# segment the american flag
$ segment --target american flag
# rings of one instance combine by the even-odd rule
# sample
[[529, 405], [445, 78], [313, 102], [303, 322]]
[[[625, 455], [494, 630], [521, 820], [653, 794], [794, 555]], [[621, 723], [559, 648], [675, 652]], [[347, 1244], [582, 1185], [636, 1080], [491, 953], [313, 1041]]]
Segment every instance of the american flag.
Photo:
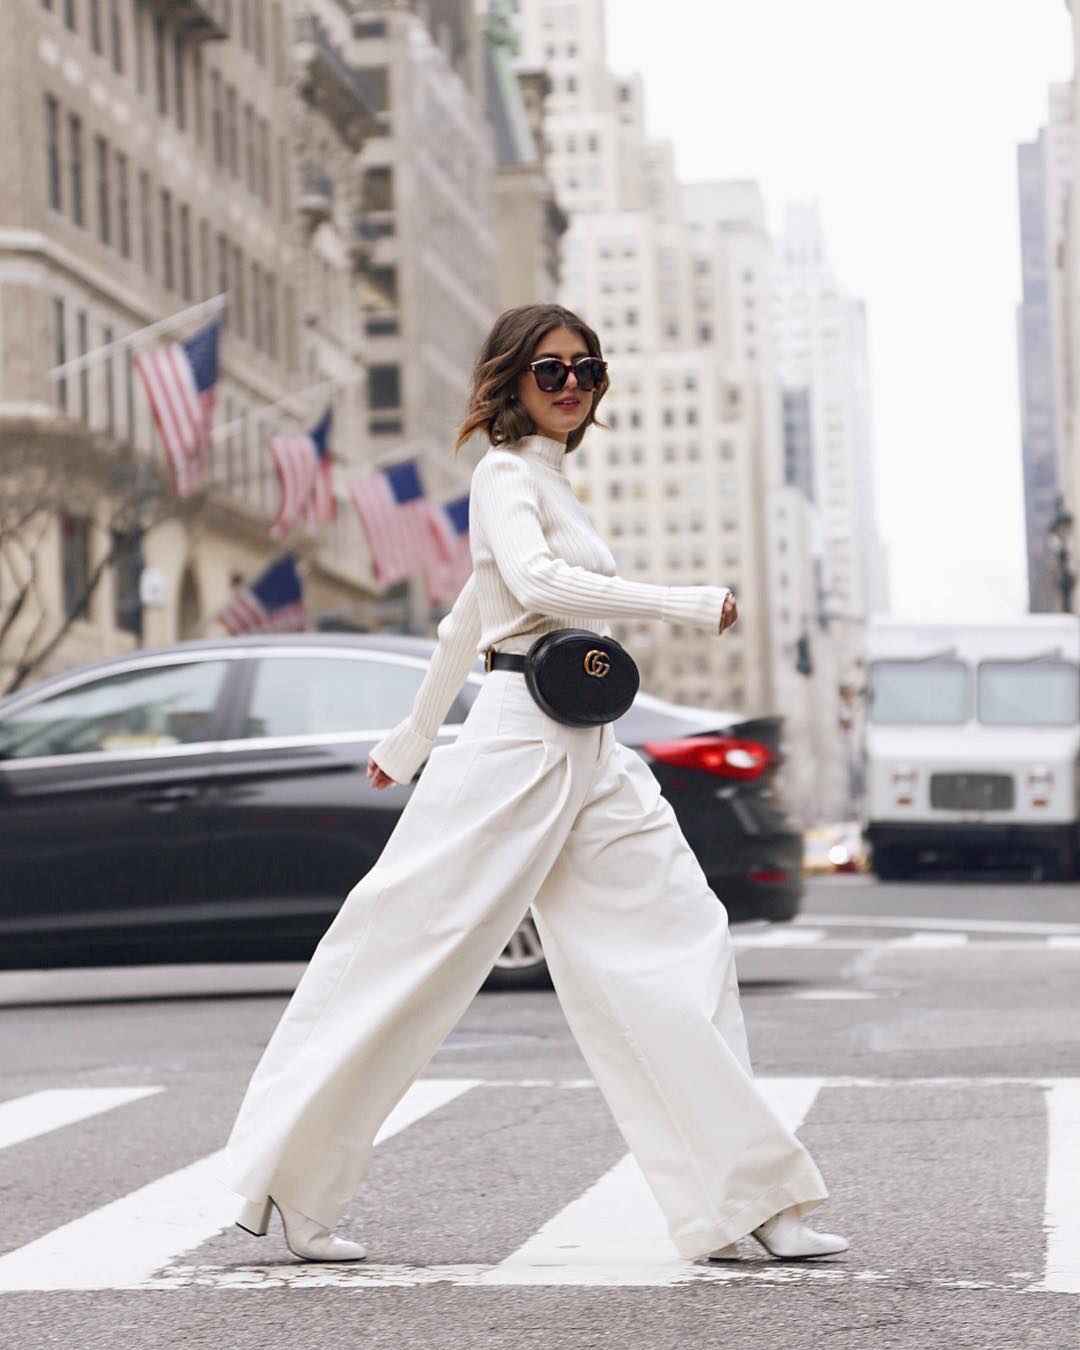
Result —
[[440, 605], [451, 604], [457, 596], [472, 570], [472, 562], [469, 537], [469, 496], [467, 494], [443, 504], [430, 504], [429, 509], [429, 527], [435, 542], [435, 548], [429, 552], [425, 573], [430, 602]]
[[206, 484], [208, 476], [208, 455], [215, 394], [219, 371], [218, 352], [222, 320], [216, 319], [186, 341], [174, 342], [134, 357], [133, 363], [145, 387], [170, 470], [174, 492], [181, 497], [191, 496]]
[[318, 423], [305, 435], [281, 435], [271, 438], [268, 448], [275, 465], [280, 487], [280, 504], [278, 513], [270, 528], [270, 534], [277, 539], [286, 535], [295, 524], [329, 524], [334, 520], [336, 512], [329, 445], [329, 437], [333, 413], [329, 408]]
[[309, 626], [302, 585], [293, 555], [286, 554], [269, 565], [251, 585], [245, 587], [218, 613], [217, 617], [231, 635], [261, 632], [304, 631]]
[[377, 585], [383, 587], [398, 582], [412, 573], [424, 570], [427, 558], [434, 546], [427, 509], [427, 503], [420, 480], [418, 461], [414, 458], [353, 481], [349, 490], [369, 542]]

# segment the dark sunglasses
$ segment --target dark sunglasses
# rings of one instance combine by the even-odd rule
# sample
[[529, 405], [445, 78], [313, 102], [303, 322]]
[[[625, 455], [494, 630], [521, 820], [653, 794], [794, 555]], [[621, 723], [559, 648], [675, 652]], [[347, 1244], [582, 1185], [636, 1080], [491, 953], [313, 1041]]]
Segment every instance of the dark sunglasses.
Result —
[[602, 358], [582, 357], [571, 363], [552, 358], [542, 358], [530, 363], [529, 368], [535, 376], [539, 389], [543, 392], [557, 392], [563, 390], [572, 369], [575, 375], [578, 388], [583, 392], [593, 391], [603, 383], [608, 364]]

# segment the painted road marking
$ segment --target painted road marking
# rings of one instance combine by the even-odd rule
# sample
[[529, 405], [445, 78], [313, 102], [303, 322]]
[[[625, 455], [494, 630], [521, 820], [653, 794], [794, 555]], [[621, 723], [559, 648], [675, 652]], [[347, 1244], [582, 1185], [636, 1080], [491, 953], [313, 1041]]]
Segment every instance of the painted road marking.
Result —
[[[110, 1289], [140, 1287], [149, 1277], [232, 1224], [241, 1202], [216, 1176], [224, 1151], [220, 1150], [54, 1230], [0, 1258], [0, 1290]], [[480, 1080], [427, 1079], [414, 1083], [380, 1131], [376, 1142], [381, 1142], [475, 1087]]]
[[946, 933], [921, 931], [889, 940], [884, 945], [894, 948], [916, 947], [921, 948], [952, 948], [966, 946], [970, 940], [966, 933]]
[[[678, 1283], [686, 1264], [669, 1237], [663, 1215], [635, 1159], [628, 1153], [591, 1187], [556, 1214], [512, 1254], [492, 1269], [464, 1283], [515, 1285], [660, 1285]], [[819, 1079], [757, 1079], [764, 1096], [789, 1129], [797, 1129], [809, 1113], [823, 1080]]]
[[0, 1148], [8, 1147], [162, 1091], [160, 1086], [135, 1088], [50, 1089], [41, 1091], [0, 1103]]
[[[285, 1257], [280, 1265], [242, 1266], [178, 1265], [178, 1259], [231, 1225], [238, 1203], [217, 1180], [214, 1169], [221, 1155], [217, 1152], [62, 1227], [0, 1259], [0, 1290], [102, 1289], [166, 1289], [199, 1286], [234, 1289], [407, 1287], [435, 1283], [475, 1286], [524, 1284], [673, 1286], [701, 1282], [754, 1281], [766, 1284], [809, 1282], [872, 1282], [910, 1286], [912, 1273], [893, 1269], [865, 1270], [839, 1259], [810, 1268], [760, 1262], [715, 1266], [681, 1260], [667, 1238], [657, 1206], [637, 1166], [626, 1156], [583, 1195], [566, 1206], [515, 1252], [498, 1264], [439, 1266], [312, 1265]], [[1080, 1130], [1080, 1078], [970, 1077], [870, 1078], [837, 1076], [825, 1078], [756, 1080], [788, 1126], [797, 1129], [824, 1088], [979, 1088], [1005, 1085], [1043, 1088], [1047, 1107], [1047, 1164], [1044, 1200], [1046, 1259], [1031, 1262], [1033, 1269], [994, 1280], [927, 1277], [929, 1287], [1080, 1294], [1080, 1153], [1074, 1145]], [[475, 1087], [596, 1087], [592, 1080], [496, 1080], [424, 1079], [416, 1083], [377, 1136], [382, 1141]], [[149, 1089], [109, 1089], [135, 1100]]]
[[1047, 1248], [1043, 1278], [1030, 1289], [1080, 1294], [1080, 1141], [1080, 1079], [1052, 1081], [1046, 1084], [1048, 1129], [1048, 1147], [1045, 1192], [1045, 1224]]

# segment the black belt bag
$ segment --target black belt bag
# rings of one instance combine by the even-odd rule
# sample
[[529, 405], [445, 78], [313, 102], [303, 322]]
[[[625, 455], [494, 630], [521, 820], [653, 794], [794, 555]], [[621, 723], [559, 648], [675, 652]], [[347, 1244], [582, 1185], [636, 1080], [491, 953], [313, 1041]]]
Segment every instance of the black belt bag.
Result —
[[638, 668], [629, 653], [613, 638], [601, 636], [588, 630], [565, 628], [543, 634], [530, 647], [526, 654], [498, 653], [492, 648], [486, 649], [485, 670], [510, 669], [522, 672], [531, 695], [542, 710], [553, 719], [570, 726], [592, 726], [615, 720], [630, 708], [638, 691], [640, 680]]

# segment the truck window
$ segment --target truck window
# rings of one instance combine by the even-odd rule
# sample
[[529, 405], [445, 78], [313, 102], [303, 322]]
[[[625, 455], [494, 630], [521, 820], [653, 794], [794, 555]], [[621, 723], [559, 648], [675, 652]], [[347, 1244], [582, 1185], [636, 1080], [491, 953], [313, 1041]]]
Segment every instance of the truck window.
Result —
[[1080, 672], [1071, 662], [1041, 661], [989, 661], [980, 663], [978, 670], [978, 716], [981, 723], [993, 725], [1038, 726], [1063, 726], [1076, 724], [1080, 710]]
[[869, 673], [869, 706], [871, 723], [885, 725], [959, 725], [970, 718], [969, 669], [962, 662], [943, 660], [928, 661], [898, 660], [882, 660], [871, 663]]

